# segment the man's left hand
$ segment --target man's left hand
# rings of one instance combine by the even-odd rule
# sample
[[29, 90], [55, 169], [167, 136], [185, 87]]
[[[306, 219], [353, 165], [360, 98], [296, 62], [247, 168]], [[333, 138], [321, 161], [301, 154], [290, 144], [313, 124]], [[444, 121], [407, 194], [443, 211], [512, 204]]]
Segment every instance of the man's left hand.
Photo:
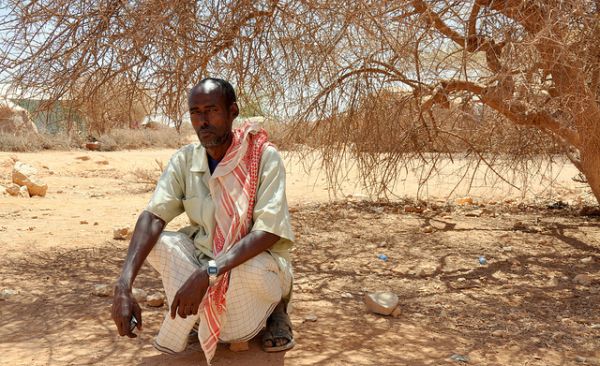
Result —
[[171, 305], [170, 314], [173, 320], [176, 316], [178, 313], [180, 317], [185, 318], [189, 315], [196, 315], [198, 311], [201, 302], [209, 286], [209, 279], [206, 270], [199, 269], [191, 275], [178, 291], [175, 296]]

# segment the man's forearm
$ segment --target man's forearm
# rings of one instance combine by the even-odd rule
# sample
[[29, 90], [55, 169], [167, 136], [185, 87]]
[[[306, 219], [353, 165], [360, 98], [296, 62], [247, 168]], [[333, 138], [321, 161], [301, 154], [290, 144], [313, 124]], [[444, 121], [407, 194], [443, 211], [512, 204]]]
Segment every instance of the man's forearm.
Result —
[[117, 285], [125, 289], [131, 289], [134, 281], [143, 263], [156, 243], [165, 226], [165, 222], [157, 216], [147, 211], [143, 211], [138, 218], [130, 243], [125, 261]]
[[215, 259], [218, 269], [219, 267], [219, 275], [220, 275], [234, 268], [259, 254], [271, 248], [280, 238], [279, 236], [268, 232], [258, 230], [256, 231], [252, 231], [237, 243], [226, 253]]

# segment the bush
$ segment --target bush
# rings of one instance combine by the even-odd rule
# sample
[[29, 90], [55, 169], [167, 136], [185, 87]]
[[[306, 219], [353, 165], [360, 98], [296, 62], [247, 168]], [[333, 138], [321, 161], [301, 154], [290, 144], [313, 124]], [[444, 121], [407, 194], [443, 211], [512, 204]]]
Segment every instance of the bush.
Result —
[[[187, 143], [187, 135], [180, 134], [174, 129], [167, 128], [158, 130], [141, 130], [116, 129], [106, 134], [100, 135], [95, 139], [101, 143], [101, 151], [113, 151], [129, 149], [158, 148], [178, 148]], [[62, 133], [56, 134], [27, 132], [18, 134], [6, 133], [0, 133], [0, 151], [23, 152], [29, 152], [45, 150], [69, 150], [73, 149], [84, 148], [85, 143], [85, 139], [78, 135], [69, 135]]]

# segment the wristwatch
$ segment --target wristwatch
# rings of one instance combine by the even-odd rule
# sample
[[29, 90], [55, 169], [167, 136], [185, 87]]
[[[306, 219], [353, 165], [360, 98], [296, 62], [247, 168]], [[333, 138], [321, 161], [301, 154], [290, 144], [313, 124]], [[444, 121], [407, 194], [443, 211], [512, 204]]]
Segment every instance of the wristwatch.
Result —
[[217, 281], [218, 268], [215, 260], [209, 260], [208, 263], [207, 271], [209, 278], [209, 286], [213, 286]]

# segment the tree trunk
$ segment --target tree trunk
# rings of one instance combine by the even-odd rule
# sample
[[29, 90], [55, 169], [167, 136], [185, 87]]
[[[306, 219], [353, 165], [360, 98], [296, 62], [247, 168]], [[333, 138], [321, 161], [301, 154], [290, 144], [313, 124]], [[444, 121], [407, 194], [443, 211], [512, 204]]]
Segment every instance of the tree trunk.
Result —
[[598, 203], [600, 203], [600, 138], [590, 140], [599, 140], [593, 145], [592, 141], [588, 141], [580, 150], [581, 158], [581, 171], [585, 176], [592, 191]]

